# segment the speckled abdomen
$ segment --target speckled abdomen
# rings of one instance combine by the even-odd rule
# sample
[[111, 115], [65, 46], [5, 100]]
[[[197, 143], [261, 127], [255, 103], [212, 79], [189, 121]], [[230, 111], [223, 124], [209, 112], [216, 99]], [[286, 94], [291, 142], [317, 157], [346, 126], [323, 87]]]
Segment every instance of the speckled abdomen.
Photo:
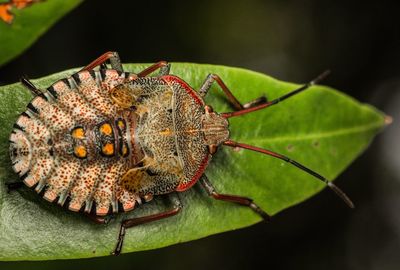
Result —
[[[137, 195], [127, 190], [122, 190], [118, 182], [121, 177], [127, 170], [135, 158], [134, 149], [130, 137], [130, 125], [136, 121], [131, 116], [120, 114], [118, 106], [110, 99], [109, 91], [126, 80], [130, 73], [120, 73], [114, 70], [96, 70], [78, 72], [69, 78], [58, 81], [48, 88], [43, 94], [36, 97], [29, 103], [28, 108], [17, 120], [10, 138], [10, 153], [14, 171], [18, 174], [29, 187], [36, 185], [35, 189], [38, 193], [43, 192], [43, 197], [50, 201], [58, 200], [59, 205], [64, 205], [68, 198], [68, 208], [73, 211], [79, 211], [82, 207], [87, 212], [91, 212], [94, 204], [96, 215], [105, 215], [111, 211], [116, 213], [120, 210], [130, 211], [140, 199]], [[118, 208], [118, 203], [122, 204], [123, 209]]]

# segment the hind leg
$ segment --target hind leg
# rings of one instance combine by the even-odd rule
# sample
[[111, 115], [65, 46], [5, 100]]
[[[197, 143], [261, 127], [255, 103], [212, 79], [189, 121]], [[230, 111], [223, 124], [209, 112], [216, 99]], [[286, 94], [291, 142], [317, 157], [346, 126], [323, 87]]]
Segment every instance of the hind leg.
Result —
[[161, 212], [154, 214], [146, 216], [129, 219], [123, 220], [121, 224], [117, 244], [115, 249], [112, 255], [119, 255], [121, 252], [126, 231], [126, 229], [143, 224], [155, 221], [169, 217], [173, 216], [179, 213], [182, 208], [181, 201], [176, 193], [172, 193], [167, 195], [171, 202], [172, 208], [166, 211]]
[[112, 69], [114, 69], [120, 72], [123, 72], [123, 69], [120, 58], [117, 52], [112, 52], [110, 51], [103, 54], [99, 57], [83, 68], [82, 67], [81, 71], [87, 70], [91, 70], [98, 66], [100, 66], [105, 69], [106, 68], [105, 64], [108, 60], [110, 62]]

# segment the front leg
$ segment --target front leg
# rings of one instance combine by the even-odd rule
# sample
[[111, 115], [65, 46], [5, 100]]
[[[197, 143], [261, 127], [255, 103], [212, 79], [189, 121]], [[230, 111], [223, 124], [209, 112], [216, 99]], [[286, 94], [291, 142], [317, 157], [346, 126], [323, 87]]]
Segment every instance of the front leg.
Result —
[[242, 105], [238, 100], [232, 93], [223, 81], [218, 75], [214, 74], [209, 74], [203, 84], [200, 88], [199, 92], [202, 97], [204, 98], [207, 94], [214, 82], [217, 82], [230, 102], [236, 110], [240, 110], [255, 106], [261, 104], [266, 103], [267, 99], [263, 96], [260, 97], [254, 100]]

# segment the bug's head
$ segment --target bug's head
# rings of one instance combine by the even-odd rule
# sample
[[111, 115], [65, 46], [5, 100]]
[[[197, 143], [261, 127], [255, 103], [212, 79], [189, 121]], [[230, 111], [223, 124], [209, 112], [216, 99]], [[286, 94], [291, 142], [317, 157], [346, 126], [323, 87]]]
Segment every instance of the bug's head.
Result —
[[216, 152], [218, 146], [224, 142], [229, 139], [229, 124], [227, 120], [217, 113], [214, 112], [211, 106], [206, 105], [204, 108], [205, 112], [202, 117], [202, 129], [204, 134], [205, 142], [208, 146], [212, 155]]

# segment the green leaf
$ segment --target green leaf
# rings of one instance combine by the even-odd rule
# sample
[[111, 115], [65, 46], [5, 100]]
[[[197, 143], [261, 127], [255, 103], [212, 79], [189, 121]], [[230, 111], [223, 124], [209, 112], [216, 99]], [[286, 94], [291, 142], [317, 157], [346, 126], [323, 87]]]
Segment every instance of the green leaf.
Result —
[[[261, 111], [230, 119], [232, 140], [267, 148], [289, 156], [332, 180], [349, 165], [368, 145], [385, 124], [385, 116], [371, 106], [362, 104], [344, 94], [324, 86], [313, 86], [312, 88], [277, 105]], [[108, 255], [114, 248], [121, 219], [153, 213], [166, 209], [168, 206], [163, 198], [157, 198], [150, 203], [139, 207], [128, 214], [121, 214], [107, 225], [94, 224], [83, 215], [69, 211], [42, 199], [33, 191], [25, 187], [7, 194], [5, 186], [0, 184], [0, 260], [41, 260], [91, 257]], [[227, 147], [221, 147], [205, 172], [219, 192], [241, 195], [250, 197], [271, 215], [303, 201], [324, 188], [324, 184], [302, 171], [282, 161], [247, 150], [237, 150]], [[129, 252], [158, 248], [248, 226], [260, 221], [260, 217], [247, 208], [209, 198], [201, 188], [195, 186], [186, 192], [180, 194], [184, 205], [183, 211], [177, 216], [132, 228], [127, 231], [123, 252]], [[219, 74], [239, 100], [246, 102], [265, 94], [271, 100], [299, 86], [279, 81], [263, 74], [237, 68], [198, 64], [174, 63], [170, 72], [181, 77], [197, 90], [208, 73]], [[0, 134], [0, 173], [1, 183], [17, 180], [17, 176], [12, 172], [8, 155], [8, 137], [14, 122], [31, 98], [30, 93], [19, 84], [0, 87], [0, 123], [2, 127]], [[224, 112], [232, 110], [218, 87], [213, 86], [206, 100], [216, 111]], [[44, 89], [56, 80], [73, 74], [71, 70], [33, 81], [36, 85]], [[125, 70], [138, 72], [147, 65], [127, 64]]]
[[[0, 19], [0, 66], [4, 64], [20, 54], [31, 45], [57, 21], [63, 16], [79, 4], [83, 0], [46, 0], [46, 1], [35, 3], [23, 9], [18, 10], [14, 7], [10, 10], [14, 16], [13, 24], [8, 24]], [[9, 2], [1, 0], [0, 3], [4, 3]]]

